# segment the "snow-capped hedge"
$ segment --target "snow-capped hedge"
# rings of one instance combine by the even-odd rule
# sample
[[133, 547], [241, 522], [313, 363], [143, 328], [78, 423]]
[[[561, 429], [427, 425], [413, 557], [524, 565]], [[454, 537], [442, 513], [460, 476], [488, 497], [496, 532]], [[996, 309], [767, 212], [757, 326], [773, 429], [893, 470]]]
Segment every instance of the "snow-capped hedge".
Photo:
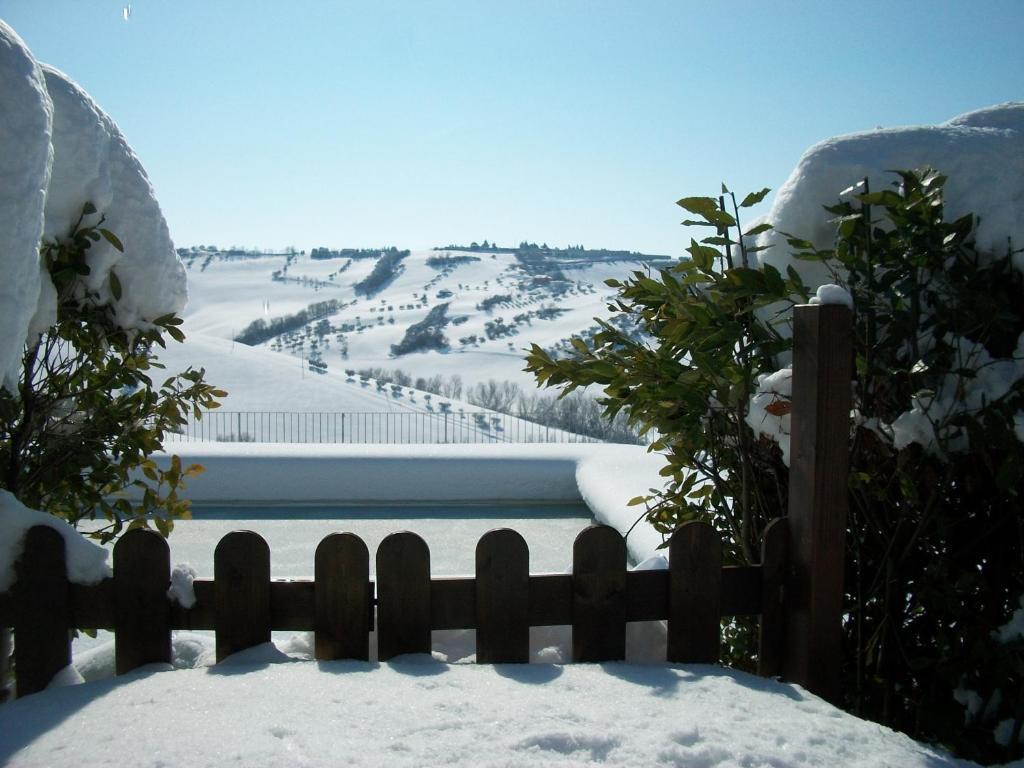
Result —
[[[793, 263], [784, 233], [796, 234], [820, 248], [831, 247], [836, 230], [823, 206], [837, 201], [842, 190], [858, 193], [865, 190], [850, 187], [868, 177], [872, 192], [891, 187], [894, 169], [936, 168], [950, 178], [945, 191], [946, 212], [950, 221], [972, 212], [979, 217], [975, 238], [979, 252], [1006, 252], [1008, 238], [1020, 248], [1024, 242], [1024, 102], [1012, 102], [966, 113], [939, 125], [882, 129], [829, 138], [809, 148], [778, 192], [767, 218], [775, 228], [758, 236], [757, 246], [774, 246], [760, 253], [762, 261], [784, 271], [786, 266]], [[796, 265], [812, 288], [831, 281], [825, 268], [804, 262]], [[1017, 254], [1014, 266], [1024, 271], [1024, 254]]]
[[68, 235], [88, 201], [98, 210], [83, 223], [94, 224], [105, 214], [105, 224], [125, 246], [123, 254], [104, 240], [90, 248], [90, 274], [84, 278], [85, 287], [111, 299], [110, 274], [114, 269], [122, 287], [121, 297], [113, 301], [117, 322], [124, 328], [146, 327], [149, 321], [165, 314], [181, 312], [186, 300], [185, 274], [145, 171], [112, 120], [76, 84], [58, 70], [38, 63], [16, 33], [0, 20], [0, 98], [5, 116], [0, 122], [0, 268], [4, 278], [0, 283], [0, 385], [13, 392], [19, 375], [23, 344], [28, 336], [43, 331], [56, 317], [56, 292], [39, 258], [40, 239]]

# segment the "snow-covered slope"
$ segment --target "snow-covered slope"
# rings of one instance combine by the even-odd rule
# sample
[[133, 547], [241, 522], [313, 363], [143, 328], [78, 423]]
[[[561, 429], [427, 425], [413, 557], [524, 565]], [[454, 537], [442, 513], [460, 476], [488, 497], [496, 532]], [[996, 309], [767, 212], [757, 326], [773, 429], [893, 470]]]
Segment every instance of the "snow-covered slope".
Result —
[[[416, 377], [460, 375], [467, 385], [492, 379], [515, 382], [532, 390], [533, 377], [522, 372], [524, 351], [532, 342], [548, 348], [567, 343], [568, 338], [593, 326], [595, 316], [606, 316], [605, 299], [614, 292], [602, 283], [608, 277], [622, 277], [646, 264], [641, 260], [610, 260], [564, 257], [528, 263], [509, 252], [430, 251], [413, 252], [400, 261], [395, 276], [372, 295], [359, 294], [356, 287], [374, 271], [378, 258], [346, 258], [314, 259], [306, 254], [233, 256], [202, 251], [184, 256], [189, 282], [190, 302], [184, 313], [186, 334], [195, 339], [201, 334], [226, 339], [237, 337], [255, 320], [269, 323], [308, 309], [311, 319], [301, 327], [258, 342], [260, 347], [326, 363], [328, 371], [371, 368], [401, 369]], [[410, 327], [425, 321], [433, 325], [441, 304], [446, 306], [439, 330], [445, 341], [430, 350], [393, 353], [392, 346], [400, 344]]]

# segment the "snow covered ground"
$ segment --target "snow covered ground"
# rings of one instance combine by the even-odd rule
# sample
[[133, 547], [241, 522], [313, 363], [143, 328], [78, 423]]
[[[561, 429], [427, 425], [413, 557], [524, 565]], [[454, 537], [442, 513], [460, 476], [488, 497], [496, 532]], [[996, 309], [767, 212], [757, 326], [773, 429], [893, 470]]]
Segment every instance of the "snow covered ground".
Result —
[[[595, 444], [539, 445], [485, 445], [379, 446], [224, 443], [197, 443], [175, 445], [184, 464], [199, 462], [207, 471], [189, 480], [184, 496], [198, 503], [249, 502], [276, 502], [333, 504], [466, 503], [585, 502], [599, 523], [610, 525], [626, 535], [643, 509], [627, 506], [630, 498], [659, 483], [663, 458], [639, 446]], [[635, 527], [626, 539], [630, 558], [637, 563], [654, 556], [663, 538], [645, 522]]]
[[[564, 279], [552, 281], [548, 275], [528, 273], [514, 254], [449, 251], [415, 251], [401, 261], [396, 277], [372, 297], [357, 295], [355, 286], [373, 270], [376, 259], [314, 259], [308, 254], [253, 256], [211, 255], [205, 252], [185, 258], [190, 296], [183, 328], [189, 338], [182, 350], [171, 352], [179, 359], [187, 359], [192, 342], [207, 338], [232, 339], [253, 321], [285, 317], [319, 302], [337, 301], [340, 306], [320, 320], [310, 322], [304, 327], [263, 342], [258, 346], [300, 358], [324, 360], [330, 371], [376, 367], [407, 370], [413, 377], [460, 376], [468, 384], [490, 380], [513, 381], [530, 390], [535, 386], [532, 375], [524, 374], [524, 350], [531, 342], [547, 347], [567, 342], [568, 338], [594, 325], [594, 316], [606, 316], [605, 299], [614, 293], [602, 283], [608, 277], [622, 278], [645, 265], [643, 261], [557, 261]], [[400, 343], [409, 327], [421, 321], [439, 304], [447, 304], [447, 349], [391, 355], [391, 345]], [[447, 254], [455, 259], [448, 267], [431, 266], [430, 260]], [[209, 378], [232, 392], [230, 381]], [[485, 301], [507, 296], [508, 300], [485, 306]], [[232, 398], [226, 408], [245, 409]]]
[[424, 656], [411, 656], [386, 664], [359, 662], [294, 662], [268, 645], [249, 650], [213, 668], [165, 671], [147, 667], [122, 678], [53, 689], [15, 702], [0, 709], [0, 762], [18, 767], [134, 766], [152, 768], [240, 765], [249, 768], [308, 766], [628, 766], [749, 767], [846, 766], [920, 768], [968, 765], [883, 727], [848, 715], [798, 688], [715, 667], [611, 663], [599, 665], [449, 665]]
[[206, 369], [206, 380], [229, 392], [221, 409], [209, 413], [201, 420], [191, 419], [182, 436], [168, 435], [169, 447], [177, 449], [176, 442], [196, 438], [227, 441], [398, 443], [575, 442], [587, 438], [489, 410], [458, 400], [404, 387], [348, 375], [336, 368], [321, 373], [312, 371], [305, 361], [284, 353], [191, 332], [183, 344], [171, 343], [159, 355], [168, 372], [180, 372], [189, 367]]

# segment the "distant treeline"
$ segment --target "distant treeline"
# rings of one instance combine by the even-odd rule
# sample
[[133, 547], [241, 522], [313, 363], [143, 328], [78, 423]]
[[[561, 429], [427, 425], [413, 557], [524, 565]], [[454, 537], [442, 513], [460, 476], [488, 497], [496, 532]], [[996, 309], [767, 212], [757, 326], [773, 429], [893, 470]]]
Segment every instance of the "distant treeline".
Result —
[[307, 308], [293, 314], [273, 318], [268, 321], [258, 319], [249, 324], [234, 340], [240, 343], [253, 346], [290, 331], [296, 330], [313, 321], [335, 314], [340, 308], [340, 302], [333, 299], [326, 301], [310, 304]]
[[476, 305], [476, 309], [484, 311], [490, 311], [496, 304], [511, 304], [513, 301], [511, 294], [497, 294], [486, 298]]
[[347, 258], [356, 260], [361, 259], [376, 258], [384, 254], [401, 253], [403, 258], [409, 255], [409, 250], [400, 251], [393, 246], [378, 248], [367, 248], [357, 249], [353, 248], [331, 249], [324, 247], [313, 248], [310, 252], [311, 259], [322, 260], [341, 258]]
[[194, 257], [200, 255], [207, 255], [254, 258], [264, 256], [292, 256], [306, 252], [297, 250], [293, 247], [288, 247], [282, 250], [264, 249], [248, 249], [236, 246], [226, 249], [221, 249], [214, 245], [200, 245], [188, 247], [180, 247], [175, 250], [180, 258]]
[[372, 272], [365, 279], [354, 285], [355, 294], [369, 297], [377, 293], [389, 284], [399, 273], [404, 267], [399, 263], [409, 255], [409, 250], [399, 251], [395, 249], [381, 252]]
[[466, 255], [462, 254], [458, 255], [452, 255], [448, 253], [441, 253], [443, 254], [429, 256], [426, 261], [427, 266], [436, 269], [443, 269], [467, 263], [480, 261], [480, 257]]
[[519, 256], [536, 256], [564, 260], [611, 261], [625, 260], [638, 261], [654, 261], [669, 260], [669, 256], [646, 254], [635, 251], [600, 249], [588, 249], [581, 245], [571, 245], [564, 248], [552, 247], [545, 243], [539, 244], [523, 240], [515, 247], [503, 247], [485, 240], [481, 243], [473, 242], [469, 246], [452, 244], [441, 248], [434, 248], [435, 252], [443, 250], [513, 254]]
[[448, 378], [437, 375], [427, 378], [414, 378], [400, 368], [390, 371], [377, 367], [358, 371], [349, 370], [345, 373], [374, 379], [385, 384], [393, 383], [457, 400], [463, 399], [470, 404], [569, 432], [611, 442], [633, 444], [645, 444], [645, 440], [630, 426], [624, 413], [620, 412], [613, 418], [606, 417], [602, 406], [589, 393], [577, 390], [563, 397], [537, 393], [524, 389], [513, 382], [490, 380], [466, 388], [459, 374]]
[[493, 244], [486, 240], [481, 243], [474, 241], [469, 246], [461, 245], [451, 244], [442, 248], [436, 247], [432, 249], [436, 251], [449, 250], [494, 253], [515, 253], [516, 248], [500, 247], [495, 243]]
[[448, 302], [434, 306], [423, 320], [408, 327], [403, 338], [400, 343], [391, 345], [391, 354], [396, 357], [413, 352], [431, 350], [443, 350], [448, 348], [449, 343], [444, 334], [444, 328], [448, 322], [447, 314]]

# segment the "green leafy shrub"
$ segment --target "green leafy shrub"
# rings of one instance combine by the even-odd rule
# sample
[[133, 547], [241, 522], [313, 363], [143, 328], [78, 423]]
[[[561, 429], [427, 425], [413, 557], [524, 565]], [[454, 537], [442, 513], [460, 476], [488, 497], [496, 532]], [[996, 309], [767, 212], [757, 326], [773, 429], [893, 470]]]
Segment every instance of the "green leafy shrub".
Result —
[[[1020, 756], [1024, 698], [1024, 524], [1019, 491], [1024, 470], [1024, 278], [1013, 266], [1014, 252], [979, 253], [973, 242], [974, 217], [944, 221], [943, 176], [933, 171], [901, 172], [897, 189], [861, 192], [829, 208], [837, 228], [834, 248], [821, 250], [795, 236], [786, 236], [794, 258], [821, 261], [853, 296], [855, 367], [844, 632], [846, 706], [853, 711], [986, 762]], [[780, 368], [789, 348], [786, 308], [809, 297], [797, 270], [790, 266], [785, 277], [769, 265], [754, 266], [746, 239], [733, 235], [743, 206], [764, 197], [761, 191], [725, 212], [720, 198], [686, 198], [679, 203], [716, 232], [687, 249], [691, 257], [672, 268], [608, 283], [619, 290], [609, 311], [637, 316], [652, 343], [633, 342], [605, 321], [590, 343], [574, 339], [575, 355], [557, 361], [535, 346], [526, 363], [541, 383], [571, 389], [599, 384], [607, 414], [627, 411], [632, 424], [657, 434], [651, 449], [665, 453], [667, 486], [636, 498], [654, 525], [665, 532], [690, 519], [707, 519], [723, 533], [731, 562], [756, 562], [758, 540], [766, 522], [787, 510], [785, 456], [772, 436], [784, 435], [789, 399]], [[746, 664], [753, 645], [753, 626], [735, 621], [726, 627], [730, 660]], [[767, 231], [767, 223], [744, 234]]]
[[[187, 412], [217, 407], [224, 393], [204, 381], [204, 371], [190, 369], [156, 383], [149, 376], [164, 367], [154, 359], [154, 345], [165, 346], [164, 335], [183, 342], [180, 319], [170, 314], [152, 320], [150, 328], [126, 330], [115, 322], [113, 305], [86, 287], [80, 278], [90, 273], [86, 255], [92, 244], [103, 238], [119, 251], [123, 248], [115, 235], [102, 227], [103, 220], [92, 226], [83, 225], [84, 216], [96, 213], [89, 204], [67, 238], [42, 244], [41, 256], [57, 291], [57, 322], [25, 347], [22, 374], [17, 394], [0, 389], [0, 485], [32, 508], [42, 509], [75, 524], [84, 519], [104, 518], [110, 523], [90, 535], [108, 541], [126, 528], [154, 525], [164, 536], [171, 530], [174, 518], [188, 515], [188, 501], [177, 496], [186, 478], [202, 470], [197, 464], [186, 468], [175, 455], [164, 470], [150, 457], [162, 448], [165, 434], [185, 424]], [[115, 271], [110, 271], [109, 291], [116, 301], [123, 291]], [[141, 500], [134, 504], [122, 493], [132, 487], [142, 492]]]
[[[761, 201], [768, 189], [737, 202], [732, 195], [732, 214], [713, 198], [686, 198], [679, 203], [700, 218], [696, 223], [714, 228], [715, 234], [689, 246], [690, 258], [656, 271], [634, 271], [630, 279], [605, 281], [619, 292], [608, 311], [632, 315], [653, 344], [599, 318], [599, 329], [590, 339], [572, 338], [573, 355], [556, 359], [538, 345], [532, 345], [526, 364], [541, 385], [562, 387], [563, 395], [591, 384], [604, 388], [602, 402], [609, 418], [625, 411], [633, 428], [656, 437], [649, 448], [665, 454], [667, 486], [632, 501], [647, 504], [647, 517], [657, 529], [667, 534], [681, 523], [698, 518], [711, 523], [723, 534], [728, 563], [756, 563], [763, 528], [786, 504], [786, 469], [778, 446], [758, 437], [746, 422], [759, 374], [776, 370], [775, 357], [790, 347], [790, 341], [773, 323], [762, 320], [758, 312], [807, 293], [794, 270], [785, 277], [772, 267], [757, 265], [753, 248], [742, 239], [730, 241], [726, 228], [740, 226], [740, 212]], [[752, 235], [764, 230], [756, 226], [745, 233]]]
[[1024, 523], [1019, 492], [1024, 473], [1024, 277], [1014, 266], [1010, 245], [1003, 253], [979, 253], [972, 242], [974, 216], [944, 221], [943, 191], [945, 177], [934, 171], [901, 174], [898, 191], [865, 192], [827, 210], [835, 215], [839, 233], [834, 249], [820, 251], [797, 239], [789, 239], [797, 257], [822, 261], [854, 296], [857, 418], [851, 444], [850, 513], [847, 585], [848, 704], [855, 711], [920, 737], [947, 743], [963, 755], [983, 761], [1004, 760], [1022, 753], [1018, 741], [1024, 712], [1024, 638], [1002, 630], [1024, 594]]

